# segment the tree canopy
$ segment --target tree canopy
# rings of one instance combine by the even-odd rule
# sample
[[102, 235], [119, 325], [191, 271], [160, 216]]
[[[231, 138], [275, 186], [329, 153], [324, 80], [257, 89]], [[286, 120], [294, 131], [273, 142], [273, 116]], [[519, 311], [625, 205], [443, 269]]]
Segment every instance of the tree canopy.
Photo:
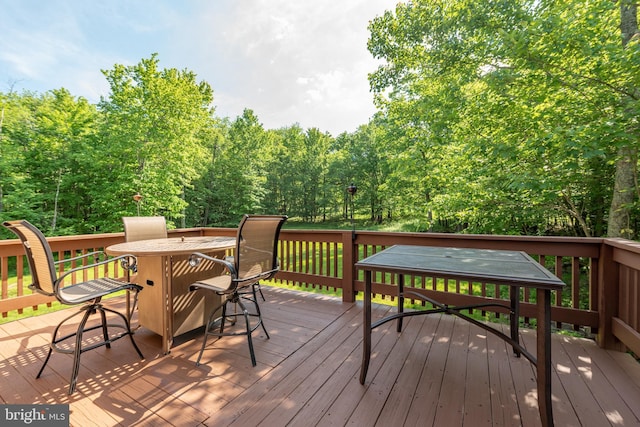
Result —
[[368, 49], [382, 63], [368, 77], [379, 112], [355, 131], [334, 136], [317, 128], [303, 129], [297, 124], [266, 130], [255, 113], [247, 108], [236, 118], [215, 116], [213, 87], [188, 70], [160, 69], [157, 54], [133, 66], [117, 65], [103, 72], [111, 91], [95, 106], [61, 88], [42, 93], [0, 93], [0, 218], [26, 218], [50, 234], [64, 234], [119, 231], [123, 215], [164, 215], [174, 227], [236, 225], [242, 213], [282, 213], [305, 222], [349, 220], [350, 199], [345, 189], [352, 182], [359, 188], [353, 200], [358, 220], [380, 224], [390, 220], [407, 230], [515, 234], [557, 234], [632, 237], [638, 235], [638, 92], [640, 72], [636, 0], [504, 0], [488, 2], [465, 0], [417, 0], [403, 3], [370, 22]]
[[625, 8], [636, 2], [586, 1], [519, 0], [479, 2], [469, 0], [415, 1], [400, 5], [371, 22], [370, 52], [385, 61], [370, 77], [379, 107], [395, 131], [396, 144], [409, 151], [410, 175], [431, 175], [422, 181], [422, 192], [432, 201], [425, 206], [439, 217], [453, 217], [468, 229], [493, 232], [548, 233], [550, 227], [570, 225], [583, 235], [603, 235], [609, 212], [625, 212], [625, 227], [609, 225], [610, 234], [634, 234], [636, 226], [635, 188], [618, 189], [632, 197], [615, 206], [614, 165], [630, 148], [634, 163], [638, 137], [637, 122], [638, 36], [623, 44], [620, 30]]

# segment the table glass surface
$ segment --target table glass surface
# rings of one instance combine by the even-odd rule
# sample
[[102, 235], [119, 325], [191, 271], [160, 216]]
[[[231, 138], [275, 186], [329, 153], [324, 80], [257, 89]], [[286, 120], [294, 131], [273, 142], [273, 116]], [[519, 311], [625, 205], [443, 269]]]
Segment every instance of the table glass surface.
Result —
[[158, 239], [144, 240], [115, 244], [106, 248], [107, 253], [116, 254], [151, 255], [176, 254], [185, 254], [195, 252], [209, 251], [217, 249], [226, 249], [235, 247], [235, 243], [236, 239], [234, 237], [214, 236], [199, 236], [195, 237], [181, 237]]
[[456, 248], [423, 246], [395, 245], [355, 263], [357, 267], [396, 270], [410, 270], [418, 272], [435, 273], [457, 276], [468, 276], [483, 279], [520, 282], [524, 285], [530, 285], [537, 286], [542, 285], [557, 288], [563, 287], [564, 283], [552, 273], [524, 252], [499, 250]]

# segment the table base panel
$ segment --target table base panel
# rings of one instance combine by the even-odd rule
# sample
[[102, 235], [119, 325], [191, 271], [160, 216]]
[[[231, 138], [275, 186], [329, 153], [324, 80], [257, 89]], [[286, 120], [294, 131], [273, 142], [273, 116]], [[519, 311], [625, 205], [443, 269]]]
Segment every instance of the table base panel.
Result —
[[144, 289], [139, 293], [138, 310], [138, 317], [140, 325], [162, 336], [169, 342], [174, 337], [205, 325], [210, 312], [221, 303], [220, 297], [210, 292], [199, 291], [189, 292], [189, 286], [196, 281], [217, 275], [223, 272], [222, 266], [209, 262], [203, 262], [197, 267], [191, 267], [188, 263], [188, 256], [182, 255], [167, 257], [138, 257], [138, 268], [137, 281]]

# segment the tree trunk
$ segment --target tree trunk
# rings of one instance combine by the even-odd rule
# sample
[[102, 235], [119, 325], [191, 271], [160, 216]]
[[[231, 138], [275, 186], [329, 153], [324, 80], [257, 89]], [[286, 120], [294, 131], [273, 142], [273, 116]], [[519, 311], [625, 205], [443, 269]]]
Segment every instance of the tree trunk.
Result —
[[51, 231], [54, 232], [56, 229], [58, 203], [60, 192], [61, 181], [62, 175], [62, 169], [60, 169], [56, 189], [54, 204], [54, 208]]
[[609, 214], [608, 229], [607, 233], [609, 237], [617, 237], [632, 238], [633, 234], [629, 222], [629, 208], [634, 201], [635, 191], [635, 149], [627, 147], [619, 148], [618, 155], [618, 159], [616, 163], [614, 190]]
[[[616, 168], [613, 195], [609, 212], [608, 229], [607, 233], [609, 237], [622, 237], [629, 238], [633, 237], [634, 232], [631, 228], [629, 222], [629, 209], [634, 200], [636, 192], [635, 185], [637, 149], [630, 147], [621, 147], [618, 151], [618, 159], [616, 163]], [[620, 9], [621, 17], [620, 26], [623, 46], [626, 46], [630, 39], [638, 34], [637, 11], [637, 7], [636, 0], [620, 0]]]

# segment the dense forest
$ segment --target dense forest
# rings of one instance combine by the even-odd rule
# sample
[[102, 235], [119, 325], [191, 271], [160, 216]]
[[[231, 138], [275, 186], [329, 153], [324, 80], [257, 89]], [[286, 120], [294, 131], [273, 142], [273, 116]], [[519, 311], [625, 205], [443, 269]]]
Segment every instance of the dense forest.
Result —
[[[639, 36], [636, 0], [507, 0], [484, 2], [473, 0], [417, 0], [404, 3], [369, 22], [369, 52], [383, 64], [368, 76], [378, 113], [354, 132], [334, 136], [317, 128], [303, 129], [296, 124], [278, 129], [265, 129], [256, 114], [248, 108], [237, 118], [217, 117], [214, 107], [214, 83], [200, 81], [190, 70], [162, 69], [155, 54], [133, 66], [116, 65], [103, 72], [111, 92], [95, 105], [63, 88], [40, 93], [0, 91], [0, 220], [25, 218], [50, 235], [121, 231], [122, 215], [163, 215], [176, 227], [236, 225], [242, 213], [281, 213], [308, 223], [348, 219], [351, 201], [358, 221], [380, 223], [405, 220], [411, 231], [637, 237], [640, 217], [637, 176], [638, 165], [640, 74]], [[358, 189], [352, 201], [345, 189], [353, 182]]]

